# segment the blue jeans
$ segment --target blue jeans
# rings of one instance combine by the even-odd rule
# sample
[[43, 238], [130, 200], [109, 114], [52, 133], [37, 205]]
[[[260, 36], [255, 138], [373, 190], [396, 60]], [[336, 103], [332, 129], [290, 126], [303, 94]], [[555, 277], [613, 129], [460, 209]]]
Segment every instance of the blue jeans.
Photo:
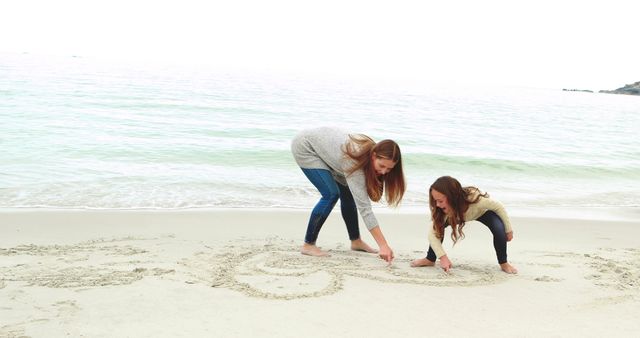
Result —
[[[496, 213], [490, 210], [488, 210], [480, 217], [477, 220], [489, 228], [493, 235], [493, 244], [499, 264], [507, 263], [507, 243], [504, 223]], [[437, 258], [435, 253], [430, 246], [426, 258], [434, 263]], [[446, 228], [448, 225], [445, 225]]]
[[321, 197], [312, 211], [307, 228], [305, 238], [305, 242], [309, 244], [315, 244], [321, 228], [338, 200], [340, 198], [342, 217], [346, 225], [350, 240], [355, 240], [360, 238], [357, 210], [353, 197], [348, 187], [337, 183], [329, 171], [324, 169], [306, 169], [302, 168], [303, 173], [320, 192]]

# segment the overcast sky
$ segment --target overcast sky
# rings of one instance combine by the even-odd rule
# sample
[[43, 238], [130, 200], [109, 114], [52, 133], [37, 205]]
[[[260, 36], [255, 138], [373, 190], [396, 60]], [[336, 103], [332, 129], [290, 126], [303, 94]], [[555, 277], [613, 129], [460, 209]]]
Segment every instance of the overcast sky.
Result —
[[330, 74], [347, 77], [404, 78], [437, 81], [519, 85], [554, 88], [611, 89], [640, 80], [640, 36], [637, 22], [640, 15], [640, 0], [572, 1], [424, 0], [420, 1], [332, 0], [313, 1], [253, 0], [206, 1], [184, 0], [168, 1], [14, 0], [0, 3], [0, 52], [71, 55], [163, 64], [200, 64], [215, 68], [310, 74]]

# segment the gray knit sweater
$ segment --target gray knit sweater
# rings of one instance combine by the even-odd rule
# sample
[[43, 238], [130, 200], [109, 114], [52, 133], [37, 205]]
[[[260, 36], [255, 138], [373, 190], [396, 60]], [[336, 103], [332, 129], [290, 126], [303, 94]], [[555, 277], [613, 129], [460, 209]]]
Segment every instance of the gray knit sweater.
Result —
[[371, 203], [367, 192], [364, 171], [358, 170], [347, 176], [346, 171], [354, 165], [354, 161], [344, 154], [344, 146], [349, 140], [349, 134], [339, 129], [330, 127], [321, 127], [311, 129], [304, 130], [294, 137], [291, 147], [294, 158], [297, 164], [304, 169], [325, 169], [330, 171], [338, 183], [348, 187], [352, 194], [356, 205], [361, 216], [365, 223], [366, 227], [370, 230], [379, 225], [372, 211]]

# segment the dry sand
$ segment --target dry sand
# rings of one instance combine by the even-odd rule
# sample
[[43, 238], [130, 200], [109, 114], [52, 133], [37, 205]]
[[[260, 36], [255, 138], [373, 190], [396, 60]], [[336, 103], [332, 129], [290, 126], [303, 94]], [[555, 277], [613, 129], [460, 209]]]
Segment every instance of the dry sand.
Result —
[[[444, 246], [455, 267], [450, 275], [436, 267], [410, 268], [409, 261], [425, 255], [428, 220], [427, 214], [397, 213], [378, 213], [382, 228], [397, 257], [390, 266], [372, 254], [350, 251], [345, 228], [338, 212], [334, 212], [321, 232], [318, 244], [332, 255], [324, 258], [304, 256], [299, 253], [309, 211], [239, 209], [235, 210], [126, 211], [7, 210], [0, 212], [0, 337], [302, 337], [626, 337], [637, 336], [640, 329], [640, 226], [635, 210], [626, 211], [626, 217], [591, 219], [513, 217], [515, 240], [509, 244], [509, 261], [519, 269], [518, 276], [501, 273], [493, 251], [490, 232], [480, 223], [468, 222], [467, 237], [452, 248], [448, 239]], [[362, 225], [364, 241], [376, 244]]]

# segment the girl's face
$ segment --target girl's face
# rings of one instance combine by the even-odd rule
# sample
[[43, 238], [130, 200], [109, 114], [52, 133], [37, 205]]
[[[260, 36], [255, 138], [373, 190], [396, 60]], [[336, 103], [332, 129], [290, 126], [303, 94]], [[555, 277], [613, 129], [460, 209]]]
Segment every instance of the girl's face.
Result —
[[436, 206], [441, 209], [446, 214], [448, 214], [450, 208], [449, 203], [447, 197], [443, 194], [434, 189], [432, 189], [431, 193], [432, 197], [436, 203]]
[[396, 163], [389, 159], [379, 157], [374, 154], [373, 157], [373, 166], [375, 171], [378, 176], [381, 176], [386, 174], [392, 170], [396, 164]]

